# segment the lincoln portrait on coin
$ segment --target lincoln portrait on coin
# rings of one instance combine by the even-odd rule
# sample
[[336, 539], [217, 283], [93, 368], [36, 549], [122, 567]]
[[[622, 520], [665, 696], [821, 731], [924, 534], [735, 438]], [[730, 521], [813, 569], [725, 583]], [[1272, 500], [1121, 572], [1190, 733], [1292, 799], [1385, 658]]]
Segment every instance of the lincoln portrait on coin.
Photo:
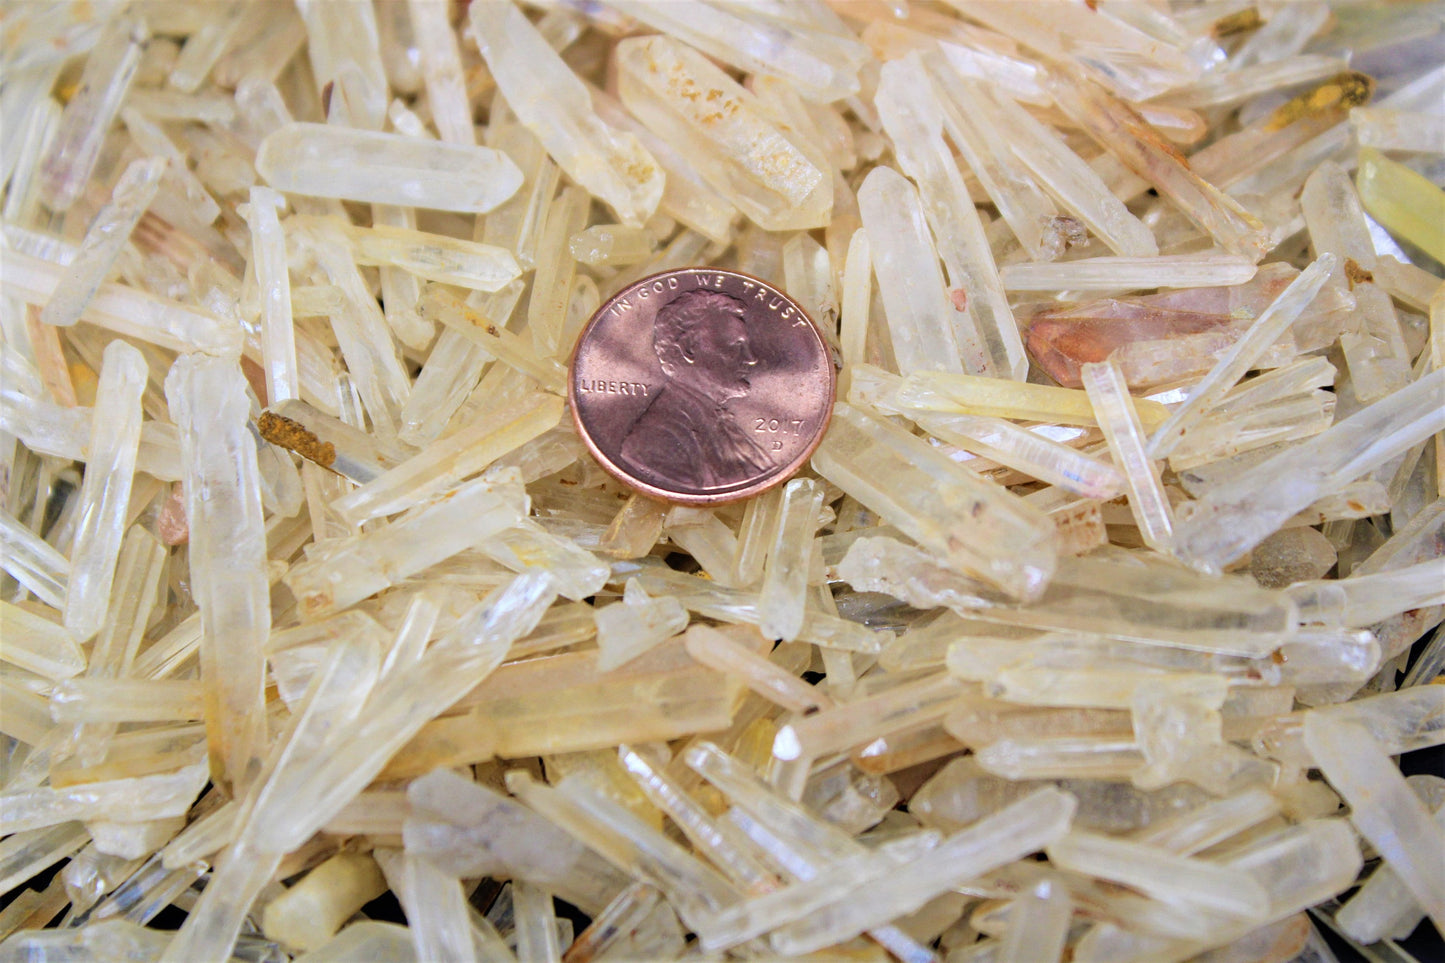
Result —
[[749, 371], [757, 362], [751, 349], [743, 301], [725, 293], [693, 289], [679, 295], [657, 311], [652, 342], [666, 382], [629, 429], [621, 444], [621, 457], [634, 466], [666, 478], [670, 482], [700, 491], [743, 482], [768, 470], [772, 463], [765, 451], [738, 422], [728, 403], [750, 392]]

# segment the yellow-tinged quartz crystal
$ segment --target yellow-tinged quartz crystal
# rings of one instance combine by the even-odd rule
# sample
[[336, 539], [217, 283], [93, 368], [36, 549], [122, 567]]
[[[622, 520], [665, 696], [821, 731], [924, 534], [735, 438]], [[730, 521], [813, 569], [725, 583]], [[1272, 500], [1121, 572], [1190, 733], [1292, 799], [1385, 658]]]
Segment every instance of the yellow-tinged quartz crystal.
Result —
[[[1437, 10], [1396, 0], [1261, 2], [611, 0], [7, 4], [0, 87], [0, 894], [0, 960], [678, 961], [703, 955], [889, 963], [1156, 963], [1293, 956], [1315, 918], [1364, 945], [1445, 923], [1445, 779], [1402, 775], [1397, 758], [1444, 742], [1445, 515], [1445, 195], [1429, 179], [1445, 152], [1445, 73], [1421, 51], [1440, 35]], [[753, 500], [692, 508], [634, 496], [594, 462], [566, 410], [567, 356], [589, 317], [634, 279], [687, 267], [741, 271], [791, 292], [833, 347], [844, 394], [807, 468]], [[764, 318], [748, 316], [754, 390], [715, 402], [746, 431], [762, 424], [793, 376]], [[654, 364], [650, 324], [611, 360]], [[579, 934], [554, 896], [592, 919]], [[400, 913], [368, 902], [390, 889]]]
[[1391, 160], [1374, 148], [1365, 147], [1360, 150], [1359, 165], [1355, 182], [1366, 211], [1392, 233], [1420, 248], [1438, 261], [1445, 261], [1445, 192], [1425, 177], [1403, 164]]

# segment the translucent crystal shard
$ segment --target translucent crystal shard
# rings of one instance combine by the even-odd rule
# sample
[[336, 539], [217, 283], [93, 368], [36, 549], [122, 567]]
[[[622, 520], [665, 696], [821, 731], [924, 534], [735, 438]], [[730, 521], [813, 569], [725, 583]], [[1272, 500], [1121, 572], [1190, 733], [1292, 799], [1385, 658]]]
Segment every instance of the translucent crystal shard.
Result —
[[630, 38], [617, 46], [618, 92], [629, 111], [658, 137], [676, 146], [706, 181], [764, 229], [777, 231], [811, 228], [825, 224], [833, 204], [832, 180], [800, 148], [796, 134], [779, 128], [752, 94], [698, 53], [664, 36]]
[[569, 251], [576, 260], [589, 265], [630, 264], [645, 260], [651, 256], [656, 240], [652, 233], [645, 228], [616, 224], [612, 225], [595, 225], [572, 235], [568, 240]]
[[1003, 285], [1011, 291], [1084, 290], [1116, 290], [1136, 288], [1228, 286], [1246, 283], [1255, 275], [1254, 262], [1242, 256], [1213, 254], [1195, 255], [1184, 254], [1147, 257], [1098, 257], [1049, 263], [1019, 263], [1006, 266], [1001, 273]]
[[866, 698], [833, 706], [827, 710], [806, 715], [779, 728], [773, 743], [773, 757], [780, 760], [819, 759], [861, 744], [871, 736], [912, 728], [941, 719], [969, 692], [969, 687], [943, 673], [933, 673]]
[[162, 157], [133, 161], [117, 181], [109, 203], [98, 213], [88, 229], [55, 294], [41, 311], [42, 323], [59, 326], [70, 326], [78, 321], [85, 308], [106, 277], [159, 186], [167, 163]]
[[1135, 18], [1122, 7], [1113, 14], [1081, 8], [1047, 12], [996, 0], [952, 0], [952, 4], [970, 17], [1052, 60], [1075, 65], [1130, 99], [1147, 99], [1168, 89], [1198, 80], [1202, 64], [1217, 60], [1222, 55], [1211, 39], [1188, 36], [1178, 23], [1162, 18]]
[[1267, 899], [1263, 890], [1247, 873], [1215, 866], [1204, 860], [1175, 856], [1157, 847], [1075, 831], [1047, 848], [1050, 861], [1063, 868], [1123, 883], [1181, 908], [1203, 908], [1238, 917], [1251, 918], [1257, 915]]
[[593, 111], [587, 88], [518, 8], [509, 2], [474, 5], [469, 14], [473, 35], [505, 99], [518, 118], [541, 141], [558, 165], [583, 187], [609, 205], [624, 223], [640, 226], [656, 209], [663, 192], [663, 175], [656, 162], [633, 134], [613, 129]]
[[1154, 458], [1166, 458], [1187, 431], [1210, 409], [1218, 405], [1228, 391], [1288, 329], [1313, 300], [1337, 266], [1339, 260], [1331, 254], [1324, 254], [1313, 264], [1302, 272], [1259, 316], [1244, 335], [1219, 360], [1206, 376], [1191, 389], [1188, 397], [1149, 438], [1149, 455]]
[[1425, 112], [1383, 108], [1357, 107], [1350, 111], [1350, 122], [1355, 131], [1357, 140], [1361, 147], [1369, 147], [1381, 151], [1388, 150], [1439, 153], [1445, 144], [1445, 119]]
[[557, 424], [563, 412], [562, 401], [554, 396], [535, 394], [522, 401], [430, 444], [402, 463], [369, 480], [333, 503], [334, 508], [353, 523], [393, 514], [419, 505], [462, 480], [477, 473], [505, 454], [513, 451]]
[[1388, 297], [1374, 283], [1369, 273], [1376, 263], [1374, 247], [1361, 202], [1344, 168], [1326, 161], [1307, 178], [1300, 198], [1301, 210], [1316, 252], [1334, 254], [1341, 262], [1348, 285], [1359, 306], [1355, 320], [1340, 341], [1359, 399], [1371, 402], [1401, 387], [1409, 381], [1409, 356], [1395, 310]]
[[904, 835], [880, 844], [877, 850], [863, 852], [831, 864], [826, 873], [819, 873], [807, 881], [772, 891], [729, 907], [700, 926], [703, 946], [714, 951], [733, 947], [818, 911], [851, 891], [919, 858], [937, 845], [938, 835], [932, 831]]
[[567, 310], [576, 274], [576, 266], [570, 253], [569, 238], [585, 225], [590, 204], [586, 192], [574, 187], [565, 189], [548, 210], [536, 247], [537, 269], [533, 284], [533, 292], [528, 304], [528, 325], [534, 345], [541, 354], [552, 357], [562, 352], [563, 344], [570, 347], [577, 338], [566, 336]]
[[[760, 617], [756, 593], [718, 585], [713, 580], [694, 577], [664, 569], [648, 569], [638, 578], [649, 591], [673, 594], [691, 611], [726, 622], [756, 625]], [[880, 644], [879, 635], [867, 627], [809, 607], [798, 640], [837, 650], [871, 654], [877, 652]]]
[[[128, 530], [120, 548], [113, 589], [114, 602], [109, 606], [108, 616], [93, 644], [88, 662], [86, 682], [98, 684], [99, 690], [109, 696], [111, 686], [123, 686], [131, 677], [137, 651], [156, 602], [158, 588], [166, 555], [164, 547], [143, 528], [137, 526]], [[106, 757], [115, 729], [113, 725], [80, 726], [73, 734], [77, 747], [77, 757], [83, 765], [96, 765]], [[194, 700], [183, 718], [196, 719], [203, 717], [198, 700]]]
[[831, 706], [832, 701], [826, 694], [793, 675], [769, 659], [759, 656], [747, 646], [724, 633], [699, 624], [688, 630], [685, 640], [686, 650], [699, 663], [722, 672], [737, 676], [750, 689], [772, 702], [794, 712], [802, 713]]
[[1086, 498], [1113, 498], [1124, 490], [1124, 475], [1112, 465], [1051, 439], [1042, 432], [1035, 432], [1002, 419], [958, 414], [917, 412], [911, 414], [912, 420], [934, 437]]
[[1045, 84], [1059, 106], [1104, 148], [1170, 200], [1224, 249], [1257, 262], [1269, 249], [1268, 235], [1262, 224], [1231, 198], [1191, 171], [1176, 149], [1164, 142], [1133, 109], [1090, 81], [1079, 77], [1047, 76]]
[[[910, 376], [899, 386], [893, 400], [899, 410], [948, 412], [1056, 424], [1091, 426], [1098, 424], [1092, 406], [1085, 392], [1046, 385], [926, 372], [921, 372]], [[1144, 427], [1152, 428], [1167, 418], [1168, 409], [1154, 400], [1137, 399], [1134, 406]]]
[[1439, 403], [1445, 392], [1445, 371], [1426, 374], [1414, 383], [1366, 407], [1314, 437], [1286, 449], [1206, 492], [1179, 520], [1176, 543], [1181, 558], [1200, 568], [1218, 570], [1260, 542], [1294, 513], [1445, 428], [1445, 407]]
[[524, 770], [513, 770], [507, 774], [508, 788], [533, 808], [539, 810], [573, 836], [601, 854], [620, 869], [659, 888], [694, 930], [706, 916], [736, 899], [732, 886], [715, 870], [605, 795], [583, 775], [566, 776], [555, 788], [538, 783]]
[[[237, 326], [226, 322], [204, 309], [152, 294], [145, 290], [110, 282], [102, 284], [84, 311], [84, 320], [117, 333], [179, 352], [195, 350], [213, 352], [238, 351], [241, 345], [241, 333]], [[11, 249], [6, 251], [6, 285], [11, 294], [33, 304], [45, 304], [54, 296], [64, 276], [65, 266]]]
[[110, 19], [87, 60], [74, 95], [66, 105], [41, 168], [40, 191], [47, 204], [57, 211], [67, 211], [84, 192], [99, 159], [104, 140], [134, 78], [149, 31], [144, 20], [137, 17], [121, 16]]
[[85, 669], [86, 661], [85, 655], [68, 630], [56, 621], [28, 608], [9, 602], [0, 602], [0, 635], [5, 639], [0, 651], [0, 659], [51, 680], [57, 681], [77, 675]]
[[[1389, 865], [1381, 865], [1337, 913], [1336, 921], [1353, 938], [1364, 944], [1375, 943], [1385, 938], [1405, 939], [1413, 932], [1425, 915], [1408, 888]], [[1406, 782], [1427, 805], [1434, 808], [1434, 821], [1438, 826], [1445, 822], [1445, 810], [1438, 799], [1427, 798], [1427, 792], [1437, 794], [1441, 784], [1439, 777], [1419, 774], [1406, 778]]]
[[406, 911], [414, 950], [418, 960], [454, 960], [460, 963], [473, 963], [478, 960], [474, 944], [467, 903], [461, 880], [443, 871], [429, 860], [405, 854], [397, 861], [401, 864], [393, 873], [395, 880], [393, 884]]
[[1013, 99], [995, 88], [990, 97], [985, 95], [979, 99], [993, 114], [995, 124], [1008, 131], [1008, 144], [1016, 159], [1031, 171], [1042, 187], [1113, 252], [1122, 257], [1147, 257], [1158, 253], [1157, 244], [1148, 227], [1132, 214], [1092, 168], [1051, 129], [1038, 121]]
[[1036, 884], [1013, 901], [1010, 911], [1009, 926], [998, 955], [999, 963], [1052, 963], [1060, 959], [1067, 938], [1073, 907], [1067, 888], [1058, 881], [1047, 879]]
[[1367, 211], [1389, 231], [1421, 249], [1437, 260], [1445, 258], [1445, 230], [1440, 226], [1445, 217], [1445, 193], [1427, 178], [1408, 167], [1390, 159], [1371, 147], [1361, 149], [1356, 179], [1361, 201]]
[[755, 855], [728, 834], [703, 806], [687, 793], [657, 765], [643, 754], [624, 744], [618, 747], [618, 759], [649, 800], [678, 825], [699, 852], [704, 853], [735, 885], [755, 893], [764, 892], [777, 886], [778, 880]]
[[285, 206], [285, 199], [272, 189], [257, 186], [250, 189], [249, 205], [240, 209], [251, 228], [252, 240], [251, 259], [261, 297], [261, 326], [262, 360], [266, 373], [267, 401], [272, 405], [300, 397], [293, 314], [285, 237], [279, 224], [278, 211]]
[[516, 922], [517, 956], [519, 963], [558, 963], [560, 956], [555, 910], [551, 893], [525, 881], [514, 881], [512, 892], [514, 917]]
[[[273, 807], [299, 801], [294, 818], [254, 820], [254, 844], [266, 851], [290, 851], [323, 825], [379, 773], [388, 760], [429, 721], [447, 709], [494, 670], [512, 643], [532, 629], [555, 597], [548, 575], [519, 575], [465, 612], [451, 631], [431, 645], [420, 662], [379, 682], [368, 698], [367, 673], [353, 670], [331, 695], [335, 705], [328, 711], [355, 719], [356, 738], [347, 742], [344, 753], [322, 739], [314, 750], [296, 756], [297, 763], [285, 772], [278, 766], [268, 785]], [[358, 716], [364, 699], [366, 712]]]
[[413, 0], [409, 5], [411, 24], [417, 36], [417, 47], [420, 51], [428, 100], [433, 119], [444, 142], [467, 145], [475, 143], [475, 134], [460, 50], [449, 17], [449, 8], [436, 0]]
[[635, 578], [625, 582], [623, 601], [596, 609], [597, 637], [600, 654], [597, 665], [599, 671], [606, 672], [626, 662], [680, 632], [687, 626], [688, 613], [676, 599], [668, 596], [651, 599]]
[[1295, 632], [1299, 610], [1285, 593], [1260, 589], [1248, 579], [1228, 577], [1222, 581], [1201, 576], [1165, 562], [1144, 563], [1095, 557], [1061, 559], [1054, 579], [1040, 598], [1024, 606], [1006, 605], [996, 592], [947, 568], [923, 552], [886, 537], [857, 538], [838, 567], [838, 574], [860, 591], [884, 591], [919, 607], [948, 606], [970, 619], [1066, 632], [1087, 631], [1135, 641], [1258, 657], [1267, 655]]
[[738, 212], [733, 203], [713, 189], [685, 155], [642, 124], [611, 95], [595, 88], [591, 91], [593, 107], [610, 124], [635, 134], [656, 160], [664, 175], [664, 188], [658, 212], [672, 218], [710, 240], [725, 243], [730, 240], [733, 224], [738, 220]]
[[876, 99], [880, 117], [894, 141], [901, 167], [919, 184], [920, 195], [949, 274], [952, 290], [961, 291], [966, 301], [962, 310], [953, 302], [953, 330], [968, 372], [1021, 379], [1027, 373], [1023, 347], [984, 231], [958, 169], [943, 140], [940, 108], [922, 64], [916, 57], [885, 64]]
[[1328, 714], [1308, 713], [1304, 723], [1304, 742], [1323, 773], [1351, 806], [1350, 819], [1360, 833], [1376, 847], [1438, 929], [1445, 930], [1445, 831], [1436, 823], [1377, 741], [1360, 725], [1331, 719]]
[[599, 547], [601, 554], [620, 559], [636, 558], [647, 554], [661, 537], [666, 515], [666, 506], [638, 494], [632, 494], [609, 525]]
[[759, 600], [760, 630], [765, 637], [792, 641], [801, 630], [804, 617], [808, 569], [812, 558], [813, 536], [823, 497], [821, 486], [809, 479], [796, 479], [787, 483], [783, 492], [775, 536], [765, 563]]
[[1357, 627], [1370, 626], [1408, 610], [1445, 604], [1445, 559], [1435, 558], [1425, 562], [1364, 574], [1357, 569], [1345, 579], [1304, 581], [1289, 587], [1287, 591], [1299, 606], [1302, 621]]
[[234, 359], [187, 355], [176, 361], [166, 381], [167, 398], [180, 433], [190, 534], [191, 585], [202, 617], [201, 670], [207, 689], [206, 722], [215, 766], [240, 788], [254, 780], [263, 752], [265, 723], [263, 647], [271, 627], [270, 596], [266, 573], [266, 540], [260, 500], [255, 441], [246, 426], [250, 411], [244, 379]]
[[596, 651], [572, 652], [510, 664], [470, 695], [459, 714], [435, 721], [413, 744], [407, 755], [427, 764], [423, 768], [489, 759], [493, 754], [514, 759], [530, 754], [581, 751], [630, 742], [641, 743], [727, 728], [742, 688], [736, 681], [696, 663], [685, 651], [682, 638], [673, 638], [602, 676], [596, 676]]
[[65, 628], [78, 640], [87, 640], [99, 630], [106, 619], [136, 463], [142, 419], [141, 398], [149, 374], [142, 352], [118, 339], [107, 345], [91, 423], [90, 455], [81, 492], [82, 512], [76, 533], [64, 608]]
[[322, 272], [330, 283], [340, 289], [339, 305], [330, 312], [332, 330], [354, 378], [355, 388], [377, 432], [384, 437], [394, 434], [397, 417], [410, 389], [410, 380], [402, 364], [390, 329], [347, 247], [342, 229], [336, 224], [326, 221], [301, 225], [292, 236], [304, 250], [314, 256]]
[[811, 914], [809, 918], [779, 929], [771, 939], [775, 949], [786, 954], [806, 953], [834, 944], [917, 908], [958, 883], [1019, 858], [1060, 838], [1068, 829], [1076, 803], [1070, 795], [1050, 788], [1042, 789], [1006, 809], [950, 837], [919, 858], [857, 887], [843, 898]]
[[1144, 434], [1123, 376], [1116, 363], [1106, 362], [1101, 364], [1085, 364], [1081, 370], [1082, 380], [1115, 461], [1123, 473], [1131, 510], [1147, 545], [1162, 553], [1170, 553], [1173, 541], [1173, 519], [1170, 505], [1159, 478], [1157, 467], [1146, 452]]
[[486, 148], [447, 144], [410, 138], [403, 135], [308, 123], [288, 123], [270, 134], [262, 143], [256, 159], [256, 170], [275, 190], [313, 196], [472, 213], [489, 211], [515, 193], [522, 181], [521, 171], [502, 153]]
[[[415, 276], [450, 285], [488, 292], [497, 292], [518, 276], [520, 270], [512, 252], [502, 248], [420, 231], [407, 227], [378, 223], [367, 229], [335, 221], [336, 226], [344, 233], [358, 263], [399, 268]], [[289, 226], [301, 226], [309, 222], [307, 218], [299, 217], [289, 222]]]
[[[870, 243], [870, 254], [884, 306], [895, 357], [902, 375], [928, 370], [962, 372], [966, 361], [956, 336], [953, 313], [922, 206], [914, 186], [890, 168], [879, 167], [870, 172], [859, 192], [859, 208]], [[975, 347], [970, 370], [984, 369]]]
[[852, 234], [848, 245], [842, 282], [840, 332], [841, 352], [845, 365], [853, 366], [865, 362], [872, 288], [871, 250], [866, 231], [860, 227]]
[[737, 541], [730, 527], [712, 511], [675, 505], [668, 513], [664, 529], [669, 539], [693, 556], [705, 572], [721, 585], [730, 585], [734, 560], [738, 553]]
[[18, 790], [4, 794], [4, 807], [0, 811], [0, 830], [7, 835], [41, 827], [54, 826], [73, 820], [99, 820], [134, 821], [140, 819], [160, 819], [185, 814], [207, 781], [206, 767], [203, 761], [172, 771], [86, 783], [63, 788], [46, 787]]
[[406, 794], [411, 806], [403, 828], [406, 850], [431, 860], [449, 872], [461, 876], [490, 875], [533, 880], [589, 912], [602, 908], [624, 883], [624, 878], [593, 852], [517, 801], [441, 768], [413, 781]]
[[316, 557], [292, 568], [285, 578], [299, 599], [306, 618], [316, 618], [347, 608], [375, 592], [447, 558], [518, 522], [526, 511], [527, 500], [513, 481], [495, 482], [484, 477], [458, 487], [383, 528], [341, 540]]
[[[907, 433], [842, 402], [836, 406], [831, 429], [813, 458], [814, 469], [955, 567], [1023, 598], [1035, 597], [1043, 590], [1055, 566], [1054, 526], [1042, 513], [963, 468]], [[1009, 546], [1007, 553], [992, 552], [986, 546]]]
[[866, 48], [845, 34], [813, 29], [765, 14], [703, 2], [674, 3], [664, 7], [638, 2], [621, 2], [616, 6], [625, 13], [716, 58], [751, 73], [769, 73], [786, 80], [806, 99], [825, 102], [838, 100], [859, 91], [858, 69], [868, 58]]
[[437, 286], [430, 286], [423, 296], [418, 308], [424, 317], [433, 318], [482, 347], [501, 362], [520, 371], [554, 394], [566, 395], [566, 372], [564, 367], [552, 358], [539, 355], [530, 345], [492, 319], [469, 308], [465, 302]]

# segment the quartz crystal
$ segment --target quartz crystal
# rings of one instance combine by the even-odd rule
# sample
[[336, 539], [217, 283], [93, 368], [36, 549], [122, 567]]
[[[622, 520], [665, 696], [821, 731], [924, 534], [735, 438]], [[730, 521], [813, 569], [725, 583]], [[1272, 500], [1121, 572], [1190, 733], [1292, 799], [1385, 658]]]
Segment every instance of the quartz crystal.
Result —
[[89, 228], [60, 286], [41, 312], [41, 323], [68, 327], [78, 321], [90, 299], [100, 286], [160, 185], [160, 179], [166, 168], [165, 158], [149, 158], [131, 163], [116, 184], [110, 203], [99, 212]]
[[752, 94], [700, 54], [662, 35], [632, 38], [617, 47], [618, 91], [625, 107], [653, 133], [679, 150], [709, 184], [764, 229], [781, 230], [820, 227], [827, 219], [834, 199], [831, 179], [811, 161], [787, 131], [776, 125]]
[[607, 672], [682, 631], [688, 620], [687, 612], [675, 598], [664, 596], [652, 599], [635, 578], [626, 582], [622, 602], [596, 610], [597, 638], [599, 651], [598, 670]]
[[56, 211], [68, 210], [86, 189], [99, 160], [105, 137], [134, 79], [149, 32], [146, 22], [138, 17], [122, 16], [92, 27], [104, 27], [93, 41], [98, 54], [87, 58], [85, 69], [75, 86], [75, 94], [66, 105], [41, 168], [41, 194]]
[[1217, 404], [1244, 373], [1257, 362], [1259, 355], [1272, 346], [1312, 301], [1338, 263], [1337, 258], [1327, 253], [1299, 275], [1260, 315], [1246, 332], [1191, 391], [1185, 402], [1171, 412], [1170, 417], [1150, 438], [1149, 453], [1154, 458], [1167, 457], [1192, 425], [1206, 412]]
[[1362, 204], [1369, 213], [1393, 234], [1417, 246], [1438, 260], [1445, 254], [1445, 234], [1439, 224], [1445, 212], [1445, 193], [1426, 178], [1405, 165], [1391, 160], [1373, 148], [1363, 148], [1361, 152], [1359, 171], [1356, 176]]
[[90, 458], [83, 491], [80, 523], [75, 533], [64, 608], [64, 626], [77, 640], [86, 641], [102, 627], [108, 607], [136, 464], [142, 418], [141, 399], [147, 376], [146, 361], [139, 350], [119, 339], [106, 348], [91, 424]]
[[[224, 352], [240, 349], [242, 332], [222, 321], [204, 306], [181, 303], [141, 288], [107, 282], [101, 284], [83, 313], [83, 319], [95, 325], [176, 351]], [[65, 277], [65, 265], [10, 249], [6, 254], [6, 290], [31, 304], [45, 304], [52, 298]]]
[[859, 91], [858, 69], [867, 58], [862, 44], [842, 32], [812, 29], [767, 15], [750, 16], [743, 10], [705, 2], [683, 2], [662, 7], [645, 3], [619, 2], [616, 8], [663, 32], [668, 33], [714, 57], [750, 73], [770, 73], [791, 82], [807, 100], [834, 101]]
[[464, 212], [488, 211], [509, 198], [521, 185], [521, 173], [505, 154], [486, 148], [412, 140], [401, 135], [307, 123], [289, 123], [267, 136], [256, 158], [256, 171], [274, 188], [284, 192], [402, 206], [417, 206]]
[[[951, 291], [962, 291], [967, 299], [962, 309], [954, 303], [953, 328], [966, 368], [972, 373], [1003, 375], [1021, 381], [1025, 363], [1022, 345], [982, 225], [966, 197], [966, 187], [945, 146], [938, 118], [943, 109], [932, 95], [932, 85], [920, 61], [907, 59], [884, 66], [877, 99], [881, 118], [900, 148], [900, 163], [919, 185], [920, 195], [949, 274]], [[921, 104], [916, 102], [921, 93], [925, 98]]]
[[1205, 255], [1171, 255], [1138, 258], [1122, 257], [1100, 257], [1053, 263], [1024, 263], [1006, 266], [1002, 272], [1002, 282], [1009, 291], [1062, 290], [1116, 290], [1165, 287], [1178, 288], [1213, 285], [1228, 286], [1245, 283], [1255, 275], [1254, 262], [1242, 257], [1209, 254]]
[[884, 304], [891, 344], [901, 373], [905, 375], [918, 371], [963, 371], [966, 362], [969, 371], [987, 370], [976, 332], [968, 345], [960, 344], [952, 316], [955, 310], [949, 301], [918, 192], [900, 175], [885, 166], [871, 172], [859, 192], [859, 206], [864, 228], [868, 233], [870, 255]]
[[611, 207], [625, 223], [639, 225], [654, 213], [661, 197], [664, 176], [644, 146], [630, 133], [612, 129], [593, 111], [587, 89], [525, 16], [510, 1], [477, 5], [469, 10], [471, 31], [503, 96], [522, 124], [541, 140], [548, 153], [574, 180]]
[[[514, 479], [495, 482], [483, 477], [453, 489], [388, 526], [358, 535], [330, 547], [325, 553], [292, 569], [286, 576], [308, 617], [316, 618], [346, 608], [375, 591], [445, 559], [518, 522], [526, 508], [526, 498], [519, 493]], [[411, 546], [406, 554], [399, 550], [404, 546]]]
[[[816, 470], [927, 547], [932, 548], [954, 566], [1022, 597], [1036, 596], [1045, 585], [1054, 567], [1053, 526], [1021, 501], [990, 485], [899, 429], [845, 404], [835, 407], [833, 427], [812, 461]], [[988, 547], [1010, 545], [1008, 553], [990, 553]]]
[[1438, 403], [1445, 388], [1445, 374], [1435, 372], [1367, 407], [1299, 445], [1282, 451], [1210, 492], [1193, 505], [1178, 529], [1180, 557], [1204, 569], [1218, 569], [1260, 542], [1283, 521], [1312, 502], [1445, 428], [1445, 408]]
[[1438, 928], [1445, 929], [1445, 834], [1387, 759], [1383, 748], [1359, 725], [1332, 719], [1327, 715], [1307, 715], [1304, 726], [1305, 743], [1323, 773], [1351, 805], [1351, 822], [1385, 857], [1387, 863]]
[[813, 547], [813, 535], [824, 491], [811, 479], [797, 479], [787, 483], [783, 492], [776, 526], [776, 533], [765, 562], [759, 600], [760, 630], [765, 637], [791, 642], [801, 631], [805, 615], [806, 588]]
[[1225, 250], [1256, 262], [1267, 252], [1268, 242], [1263, 225], [1230, 197], [1194, 173], [1171, 146], [1167, 145], [1132, 108], [1089, 80], [1051, 74], [1045, 84], [1059, 106], [1103, 147], [1177, 206], [1193, 222], [1209, 234]]
[[200, 649], [202, 678], [206, 686], [206, 718], [216, 762], [230, 780], [244, 787], [254, 778], [263, 750], [265, 719], [263, 645], [272, 625], [265, 568], [265, 533], [259, 494], [255, 443], [244, 425], [249, 412], [242, 373], [234, 360], [190, 355], [179, 358], [166, 380], [167, 397], [180, 430], [185, 473], [192, 585], [201, 611], [202, 639]]
[[[557, 963], [744, 959], [943, 963], [1322, 963], [1335, 957], [1429, 959], [1445, 917], [1445, 779], [1424, 772], [1445, 740], [1445, 302], [1439, 11], [1411, 3], [670, 0], [304, 0], [281, 4], [93, 1], [6, 6], [0, 96], [0, 960]], [[790, 292], [817, 326], [838, 371], [832, 418], [806, 466], [755, 497], [683, 507], [634, 493], [595, 462], [568, 412], [569, 354], [594, 312], [639, 278], [681, 268], [739, 271]], [[772, 333], [751, 323], [751, 389], [728, 403], [743, 430], [791, 385]], [[647, 337], [613, 345], [620, 359], [653, 363]]]
[[[1157, 469], [1145, 448], [1143, 431], [1122, 374], [1116, 364], [1107, 362], [1100, 364], [1085, 364], [1081, 370], [1083, 383], [1116, 464], [1121, 469], [1128, 492], [1129, 504], [1146, 544], [1166, 555], [1172, 550], [1173, 534], [1172, 511], [1159, 479]], [[1163, 431], [1170, 426], [1175, 416], [1171, 414], [1171, 420], [1158, 430]]]

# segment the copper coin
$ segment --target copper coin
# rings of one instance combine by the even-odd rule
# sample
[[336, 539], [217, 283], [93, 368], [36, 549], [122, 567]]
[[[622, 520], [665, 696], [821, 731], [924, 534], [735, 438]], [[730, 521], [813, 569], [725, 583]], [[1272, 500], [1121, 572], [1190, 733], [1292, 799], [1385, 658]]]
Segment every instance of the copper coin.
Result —
[[835, 377], [828, 346], [804, 310], [783, 292], [761, 280], [736, 272], [707, 268], [688, 268], [651, 275], [623, 289], [600, 307], [584, 329], [572, 354], [568, 396], [579, 435], [602, 467], [624, 483], [649, 496], [683, 504], [705, 505], [749, 497], [787, 480], [806, 462], [825, 433], [834, 401]]

